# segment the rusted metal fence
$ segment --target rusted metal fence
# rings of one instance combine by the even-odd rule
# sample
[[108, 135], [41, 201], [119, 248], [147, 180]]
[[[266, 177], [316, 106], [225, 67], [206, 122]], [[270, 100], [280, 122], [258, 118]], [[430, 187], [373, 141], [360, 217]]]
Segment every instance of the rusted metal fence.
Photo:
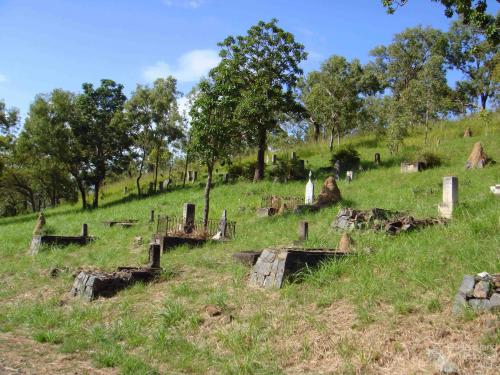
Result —
[[[212, 237], [222, 230], [222, 220], [208, 220], [207, 227], [205, 228], [202, 220], [196, 220], [192, 223], [186, 223], [182, 217], [177, 217], [162, 215], [158, 215], [157, 226], [157, 232], [169, 236], [197, 236]], [[234, 239], [235, 235], [236, 222], [232, 221], [226, 221], [225, 238]]]

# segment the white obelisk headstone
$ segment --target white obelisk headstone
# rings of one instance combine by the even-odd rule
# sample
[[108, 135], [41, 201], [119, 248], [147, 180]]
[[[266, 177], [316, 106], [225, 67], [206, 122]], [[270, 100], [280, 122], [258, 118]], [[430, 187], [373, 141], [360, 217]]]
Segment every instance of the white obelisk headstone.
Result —
[[314, 200], [314, 185], [311, 179], [312, 175], [312, 173], [310, 170], [309, 176], [309, 180], [307, 184], [306, 183], [305, 198], [305, 204], [313, 204]]

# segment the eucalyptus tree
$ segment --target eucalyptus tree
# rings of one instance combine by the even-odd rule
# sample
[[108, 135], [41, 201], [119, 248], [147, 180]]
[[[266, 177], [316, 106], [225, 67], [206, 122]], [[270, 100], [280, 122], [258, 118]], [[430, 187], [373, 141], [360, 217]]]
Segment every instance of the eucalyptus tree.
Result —
[[95, 88], [91, 83], [84, 83], [82, 93], [76, 97], [77, 122], [72, 128], [73, 134], [88, 162], [86, 181], [93, 186], [94, 191], [92, 207], [97, 209], [99, 200], [99, 190], [108, 173], [112, 171], [118, 173], [125, 170], [130, 158], [129, 152], [132, 145], [132, 127], [124, 118], [123, 111], [126, 98], [123, 92], [123, 86], [108, 79], [102, 79], [99, 87]]
[[443, 32], [429, 27], [425, 28], [419, 26], [414, 28], [409, 28], [395, 35], [391, 44], [387, 46], [379, 46], [373, 49], [370, 53], [375, 59], [370, 65], [370, 69], [378, 74], [380, 80], [386, 88], [390, 89], [393, 95], [398, 98], [403, 90], [405, 90], [413, 79], [417, 78], [418, 73], [422, 70], [429, 59], [433, 56], [446, 56], [447, 42], [446, 36]]
[[13, 131], [19, 122], [19, 110], [15, 108], [7, 108], [5, 102], [2, 100], [0, 100], [0, 135], [4, 134], [4, 135], [9, 133]]
[[324, 125], [330, 131], [330, 140], [329, 149], [332, 150], [335, 133], [339, 144], [341, 135], [356, 126], [357, 118], [363, 106], [364, 95], [374, 93], [379, 90], [378, 82], [372, 74], [365, 71], [357, 59], [350, 62], [343, 57], [334, 55], [324, 62], [321, 66], [320, 71], [314, 71], [308, 74], [306, 81], [308, 85], [307, 91], [302, 91], [302, 99], [308, 112], [318, 122]]
[[493, 76], [496, 63], [493, 58], [499, 51], [498, 45], [494, 44], [486, 38], [483, 31], [472, 25], [466, 25], [461, 20], [454, 22], [448, 33], [449, 43], [450, 47], [447, 54], [447, 59], [450, 67], [457, 69], [464, 75], [470, 92], [480, 101], [480, 108], [484, 110], [486, 107], [488, 99], [494, 98], [499, 88], [498, 82], [494, 81]]
[[242, 144], [242, 128], [234, 116], [234, 111], [238, 104], [237, 98], [234, 94], [234, 87], [228, 78], [223, 66], [212, 70], [210, 78], [202, 80], [198, 85], [190, 111], [191, 125], [189, 136], [189, 153], [192, 158], [201, 161], [207, 168], [207, 178], [204, 196], [205, 205], [203, 219], [205, 227], [207, 226], [209, 212], [213, 170], [216, 162], [226, 162], [239, 150]]
[[126, 118], [133, 129], [135, 147], [139, 150], [140, 155], [139, 170], [139, 174], [136, 180], [138, 194], [141, 195], [140, 181], [146, 159], [150, 156], [154, 161], [155, 169], [154, 188], [156, 191], [159, 165], [162, 156], [171, 144], [183, 137], [183, 130], [181, 124], [181, 118], [178, 112], [177, 102], [177, 98], [179, 94], [176, 88], [176, 81], [172, 76], [165, 79], [160, 78], [155, 81], [152, 87], [142, 85], [138, 85], [135, 91], [125, 105], [126, 113]]
[[238, 99], [234, 114], [237, 119], [244, 127], [244, 136], [247, 144], [258, 148], [257, 161], [254, 177], [254, 181], [261, 180], [264, 176], [264, 156], [267, 145], [267, 133], [278, 128], [280, 116], [284, 113], [300, 112], [301, 108], [294, 91], [303, 72], [299, 65], [307, 56], [303, 45], [295, 41], [294, 35], [278, 27], [276, 18], [269, 22], [260, 21], [249, 29], [244, 36], [228, 37], [218, 45], [222, 48], [220, 55], [222, 59], [220, 63], [224, 68], [234, 85], [238, 87], [237, 95]]

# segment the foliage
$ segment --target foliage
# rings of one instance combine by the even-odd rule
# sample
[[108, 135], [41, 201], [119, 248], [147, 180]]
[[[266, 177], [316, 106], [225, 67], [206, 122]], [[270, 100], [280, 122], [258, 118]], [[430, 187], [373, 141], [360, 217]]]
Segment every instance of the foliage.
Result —
[[415, 155], [414, 159], [416, 162], [420, 162], [424, 164], [424, 168], [428, 169], [438, 167], [442, 165], [442, 156], [434, 152], [430, 151], [420, 151]]
[[360, 161], [360, 156], [358, 151], [351, 145], [343, 146], [333, 153], [330, 161], [333, 166], [337, 161], [340, 163], [342, 169], [350, 169], [354, 168], [359, 167]]
[[298, 159], [278, 159], [276, 165], [272, 168], [270, 172], [270, 176], [272, 179], [276, 178], [280, 181], [302, 180], [307, 177], [307, 173], [305, 169]]
[[278, 27], [276, 18], [269, 22], [260, 21], [249, 29], [245, 36], [229, 37], [219, 44], [222, 49], [220, 53], [222, 60], [219, 66], [224, 70], [225, 77], [231, 82], [237, 95], [237, 100], [234, 115], [238, 122], [242, 124], [244, 132], [244, 139], [248, 145], [258, 147], [257, 167], [255, 171], [254, 180], [261, 180], [264, 176], [264, 155], [267, 144], [267, 133], [277, 129], [284, 114], [301, 113], [301, 106], [297, 103], [294, 91], [302, 71], [298, 64], [307, 57], [303, 45], [295, 41], [294, 35]]

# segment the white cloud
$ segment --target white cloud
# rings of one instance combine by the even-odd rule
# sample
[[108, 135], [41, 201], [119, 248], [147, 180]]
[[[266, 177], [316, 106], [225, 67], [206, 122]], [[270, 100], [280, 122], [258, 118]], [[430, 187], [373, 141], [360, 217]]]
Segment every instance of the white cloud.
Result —
[[205, 3], [205, 0], [164, 0], [164, 2], [167, 6], [172, 7], [178, 7], [195, 9], [198, 8]]
[[0, 73], [0, 83], [8, 81], [7, 80], [7, 79], [6, 75]]
[[219, 63], [220, 59], [216, 51], [207, 49], [203, 50], [193, 50], [181, 55], [174, 67], [163, 61], [159, 61], [154, 65], [146, 67], [143, 71], [143, 75], [146, 80], [151, 82], [158, 78], [164, 78], [170, 75], [174, 77], [180, 82], [193, 82], [204, 76], [214, 67]]

